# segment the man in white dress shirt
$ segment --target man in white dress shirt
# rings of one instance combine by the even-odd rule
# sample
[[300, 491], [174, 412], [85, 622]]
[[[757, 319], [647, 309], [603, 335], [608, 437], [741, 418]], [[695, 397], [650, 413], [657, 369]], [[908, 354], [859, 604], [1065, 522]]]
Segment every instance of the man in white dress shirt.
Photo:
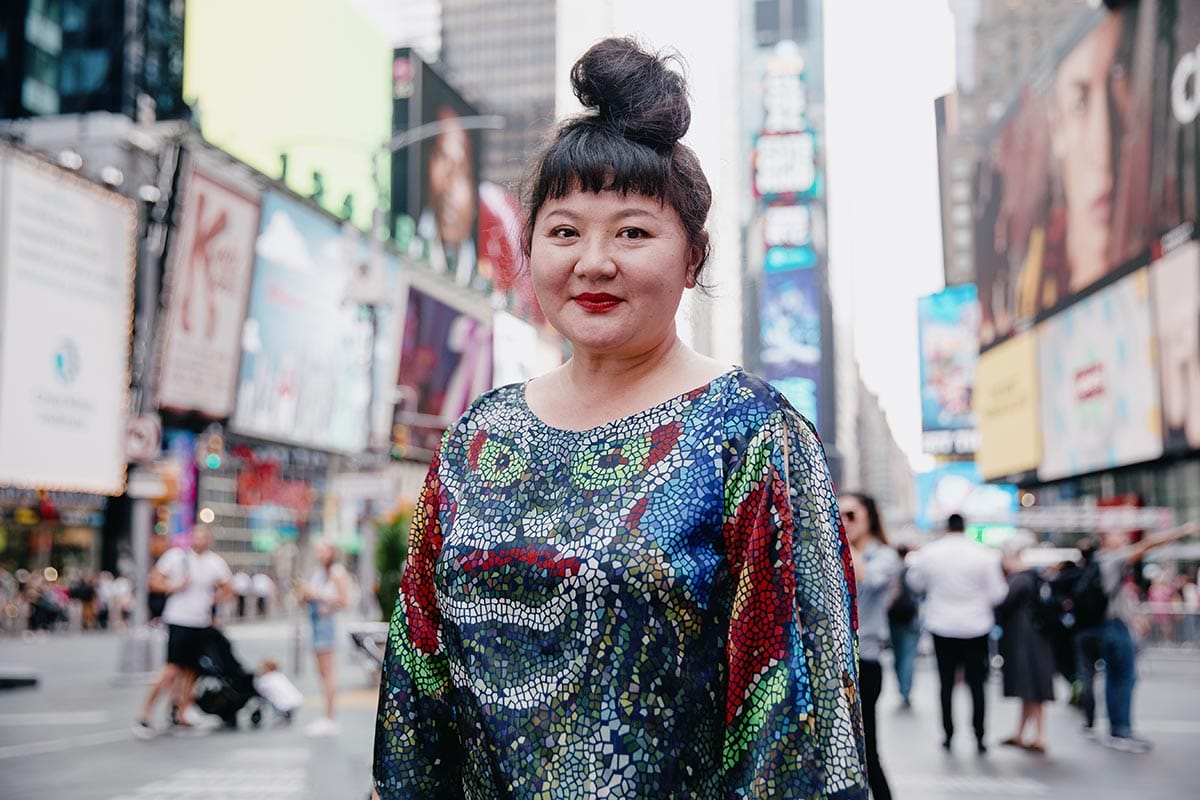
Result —
[[973, 724], [978, 753], [986, 753], [985, 734], [985, 684], [989, 670], [988, 637], [995, 624], [994, 607], [1003, 601], [1008, 591], [998, 552], [964, 537], [965, 521], [958, 513], [949, 515], [946, 535], [918, 550], [906, 575], [907, 583], [916, 591], [925, 593], [924, 624], [933, 637], [941, 688], [941, 702], [944, 733], [943, 748], [949, 752], [954, 731], [952, 697], [958, 671], [962, 669], [973, 698]]

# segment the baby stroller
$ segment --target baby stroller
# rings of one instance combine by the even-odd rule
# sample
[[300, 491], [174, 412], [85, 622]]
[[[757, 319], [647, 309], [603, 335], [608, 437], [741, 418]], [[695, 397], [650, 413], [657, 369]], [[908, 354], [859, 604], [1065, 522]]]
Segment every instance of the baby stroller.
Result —
[[246, 671], [234, 655], [231, 643], [221, 630], [210, 629], [210, 634], [200, 657], [195, 702], [200, 711], [219, 717], [227, 728], [236, 728], [238, 724], [238, 714], [245, 708], [251, 708], [250, 723], [255, 728], [261, 724], [263, 716], [262, 710], [263, 700], [255, 688], [254, 675]]

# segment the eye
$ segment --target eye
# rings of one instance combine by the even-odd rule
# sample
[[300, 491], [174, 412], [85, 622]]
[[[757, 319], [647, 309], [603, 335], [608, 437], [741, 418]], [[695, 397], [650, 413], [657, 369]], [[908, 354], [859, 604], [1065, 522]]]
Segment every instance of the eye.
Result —
[[618, 234], [620, 238], [631, 240], [649, 238], [649, 234], [644, 230], [639, 228], [634, 227], [622, 229]]
[[562, 239], [571, 238], [577, 235], [575, 230], [569, 226], [556, 226], [549, 231], [548, 237]]

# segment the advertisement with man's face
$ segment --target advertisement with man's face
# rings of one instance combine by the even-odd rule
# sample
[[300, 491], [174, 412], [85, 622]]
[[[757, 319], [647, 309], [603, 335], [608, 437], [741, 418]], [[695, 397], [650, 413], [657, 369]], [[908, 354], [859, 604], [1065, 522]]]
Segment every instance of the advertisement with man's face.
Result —
[[1166, 450], [1176, 452], [1200, 449], [1200, 243], [1190, 242], [1165, 255], [1150, 266], [1152, 309], [1156, 332], [1164, 443]]
[[330, 451], [359, 452], [367, 446], [371, 351], [371, 324], [364, 310], [348, 300], [353, 270], [357, 269], [358, 236], [348, 237], [333, 219], [281, 194], [270, 191], [264, 196], [249, 307], [242, 337], [243, 348], [236, 409], [230, 425], [242, 434]]
[[410, 283], [401, 326], [400, 355], [397, 383], [398, 402], [395, 411], [395, 436], [407, 446], [414, 446], [428, 454], [436, 450], [445, 429], [460, 417], [477, 395], [492, 387], [493, 345], [491, 324], [479, 314], [467, 312], [431, 285]]
[[[1062, 307], [1116, 271], [1125, 269], [1148, 253], [1159, 237], [1195, 216], [1195, 144], [1172, 117], [1172, 106], [1183, 85], [1171, 75], [1170, 63], [1200, 43], [1189, 31], [1195, 29], [1194, 12], [1163, 0], [1149, 0], [1118, 13], [1088, 12], [1076, 18], [1078, 25], [1055, 64], [1023, 85], [1009, 113], [988, 143], [974, 186], [976, 263], [981, 304], [981, 345], [985, 348], [1011, 335], [1026, 322]], [[1163, 28], [1161, 12], [1170, 5], [1176, 24]]]
[[978, 356], [978, 301], [975, 285], [970, 284], [948, 288], [941, 292], [920, 298], [918, 302], [918, 330], [921, 356], [920, 363], [922, 415], [922, 429], [926, 432], [973, 430], [976, 423], [972, 397], [975, 385], [975, 367]]
[[398, 134], [429, 124], [436, 125], [431, 136], [421, 139], [393, 157], [392, 178], [392, 208], [394, 214], [405, 214], [416, 221], [416, 232], [424, 246], [424, 256], [435, 270], [449, 274], [461, 285], [489, 289], [490, 276], [480, 274], [476, 241], [481, 155], [481, 134], [463, 125], [463, 120], [479, 113], [452, 87], [414, 52], [404, 47], [395, 51], [393, 74], [393, 131]]
[[181, 218], [167, 275], [167, 303], [158, 390], [160, 407], [184, 411], [193, 410], [214, 418], [225, 418], [233, 411], [243, 322], [253, 263], [258, 227], [259, 206], [257, 197], [217, 180], [195, 163], [187, 172]]
[[1038, 370], [1041, 393], [1041, 421], [1045, 450], [1037, 476], [1042, 480], [1053, 480], [1157, 458], [1163, 451], [1158, 384], [1153, 356], [1154, 346], [1149, 307], [1149, 279], [1144, 269], [1086, 298], [1038, 326]]
[[126, 465], [125, 443], [137, 220], [133, 202], [48, 164], [0, 146], [0, 313], [0, 485], [118, 495], [124, 490]]

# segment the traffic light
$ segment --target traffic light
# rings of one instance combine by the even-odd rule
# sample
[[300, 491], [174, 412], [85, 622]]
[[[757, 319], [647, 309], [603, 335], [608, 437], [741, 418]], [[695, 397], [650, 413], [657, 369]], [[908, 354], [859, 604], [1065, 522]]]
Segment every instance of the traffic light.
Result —
[[209, 431], [202, 435], [201, 462], [208, 470], [216, 470], [220, 468], [223, 462], [225, 447], [224, 438], [221, 432]]

